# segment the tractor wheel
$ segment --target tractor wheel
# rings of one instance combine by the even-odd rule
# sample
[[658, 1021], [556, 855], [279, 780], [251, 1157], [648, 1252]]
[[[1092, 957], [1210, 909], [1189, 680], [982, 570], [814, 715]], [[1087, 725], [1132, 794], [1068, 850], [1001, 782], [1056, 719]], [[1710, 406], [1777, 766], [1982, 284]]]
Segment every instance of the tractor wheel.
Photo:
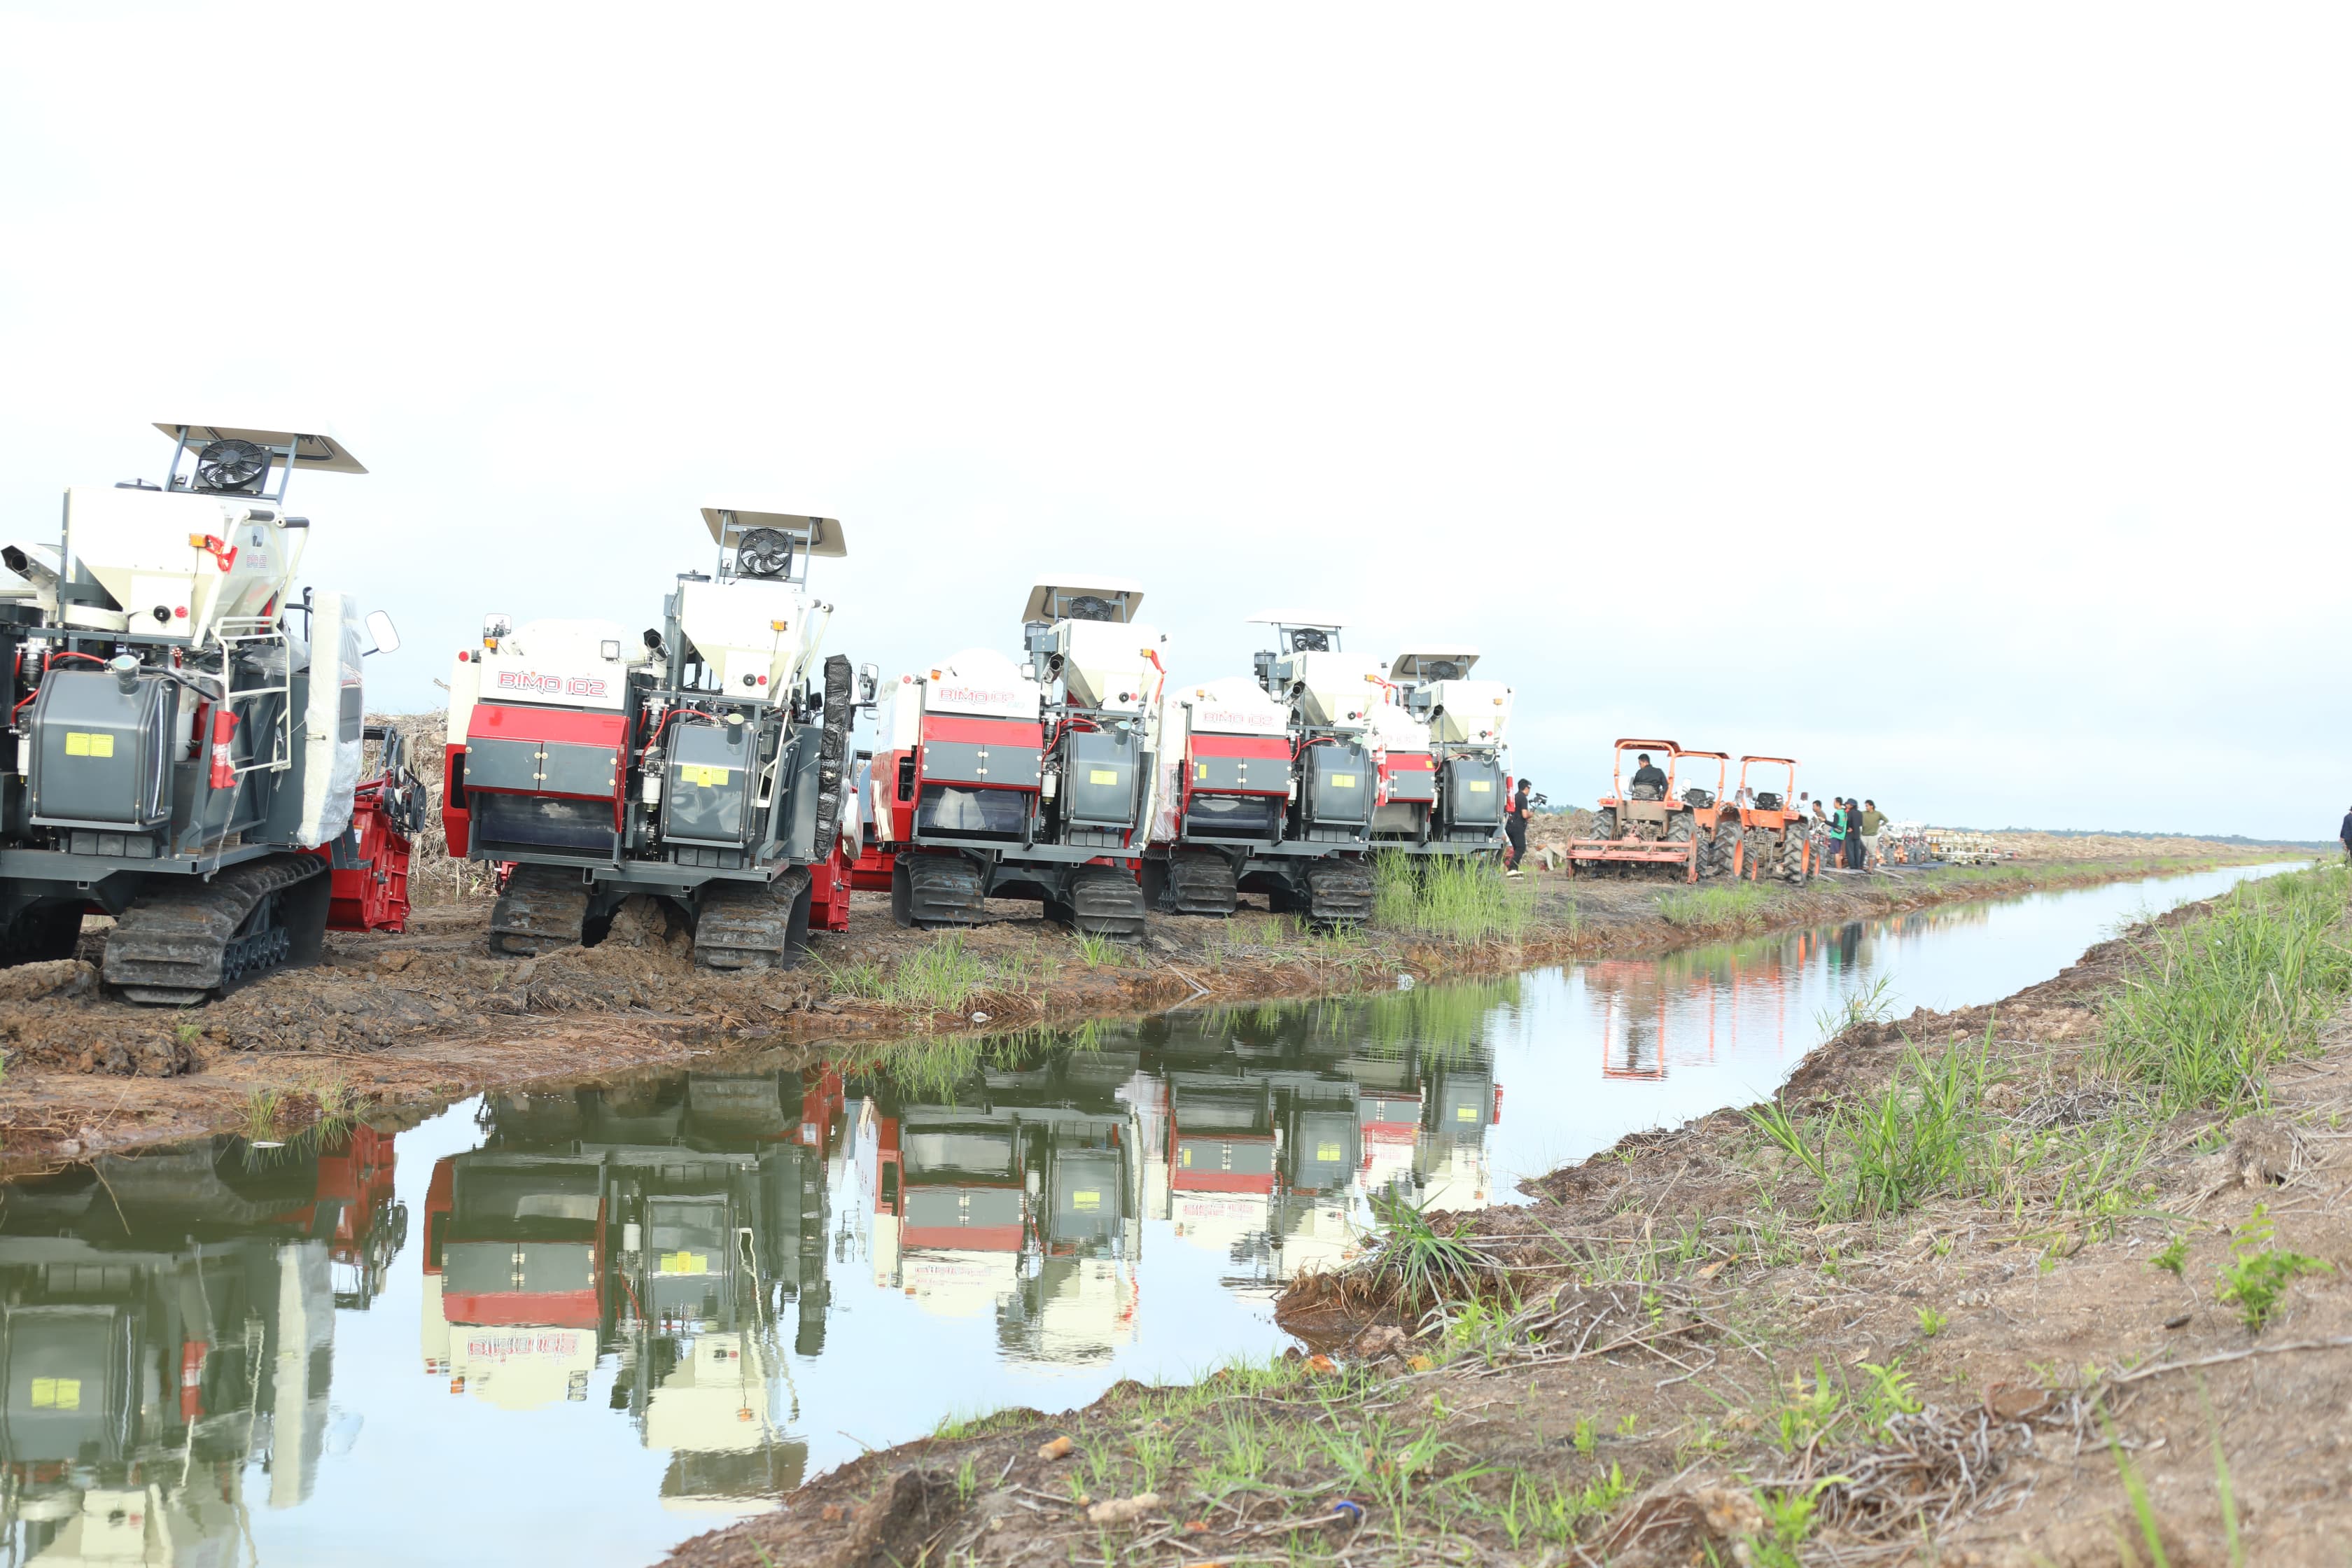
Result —
[[1709, 846], [1711, 864], [1702, 868], [1702, 877], [1722, 877], [1731, 875], [1737, 860], [1737, 851], [1740, 837], [1740, 829], [1736, 819], [1727, 817], [1719, 824]]
[[1596, 813], [1591, 837], [1601, 840], [1614, 840], [1618, 836], [1618, 815], [1614, 808], [1605, 808]]
[[[1669, 813], [1664, 837], [1665, 842], [1673, 845], [1683, 846], [1692, 844], [1696, 837], [1695, 820], [1687, 810], [1679, 810]], [[1702, 876], [1706, 875], [1706, 863], [1708, 858], [1703, 847], [1699, 851], [1699, 869]]]

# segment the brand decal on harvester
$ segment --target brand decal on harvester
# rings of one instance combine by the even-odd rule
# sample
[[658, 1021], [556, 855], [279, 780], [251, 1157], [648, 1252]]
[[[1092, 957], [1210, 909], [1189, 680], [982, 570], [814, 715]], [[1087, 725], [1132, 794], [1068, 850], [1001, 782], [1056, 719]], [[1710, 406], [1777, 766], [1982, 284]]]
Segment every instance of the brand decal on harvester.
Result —
[[571, 677], [502, 670], [498, 672], [496, 685], [498, 689], [533, 692], [545, 695], [564, 695], [577, 697], [602, 697], [607, 695], [608, 682], [602, 678]]
[[1024, 694], [1016, 689], [985, 687], [961, 680], [949, 679], [931, 683], [930, 700], [935, 706], [965, 705], [994, 707], [1017, 705], [1023, 701]]

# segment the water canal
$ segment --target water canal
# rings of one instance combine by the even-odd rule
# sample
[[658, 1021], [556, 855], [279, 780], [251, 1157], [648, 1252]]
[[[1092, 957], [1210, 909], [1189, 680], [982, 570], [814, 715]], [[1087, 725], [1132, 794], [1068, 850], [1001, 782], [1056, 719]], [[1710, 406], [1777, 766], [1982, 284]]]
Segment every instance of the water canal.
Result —
[[2243, 869], [2025, 897], [1627, 961], [1340, 1001], [1166, 1016], [976, 1054], [918, 1079], [875, 1078], [848, 1061], [805, 1072], [744, 1062], [611, 1088], [473, 1100], [410, 1130], [265, 1151], [226, 1138], [14, 1184], [0, 1205], [0, 1441], [6, 1561], [394, 1564], [539, 1562], [634, 1565], [860, 1451], [920, 1436], [947, 1416], [1013, 1404], [1070, 1407], [1123, 1377], [1171, 1378], [1282, 1344], [1270, 1303], [1286, 1279], [1341, 1256], [1376, 1190], [1400, 1185], [1447, 1207], [1515, 1199], [1514, 1184], [1643, 1129], [1769, 1092], [1823, 1035], [1822, 1015], [1883, 982], [1899, 1009], [1987, 1002], [2052, 974], [2129, 917], [2221, 890]]

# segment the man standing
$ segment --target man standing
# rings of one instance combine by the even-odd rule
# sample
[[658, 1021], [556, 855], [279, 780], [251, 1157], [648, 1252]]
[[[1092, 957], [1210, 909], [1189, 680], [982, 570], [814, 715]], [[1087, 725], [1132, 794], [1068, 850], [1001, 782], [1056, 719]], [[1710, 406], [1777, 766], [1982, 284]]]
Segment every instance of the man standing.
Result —
[[1521, 778], [1507, 807], [1505, 825], [1509, 846], [1506, 858], [1507, 876], [1515, 878], [1522, 875], [1521, 866], [1527, 852], [1528, 818], [1530, 811], [1531, 781]]
[[1865, 851], [1864, 869], [1877, 869], [1884, 864], [1881, 849], [1881, 838], [1885, 818], [1874, 801], [1864, 799], [1861, 819], [1862, 837]]
[[1833, 796], [1834, 807], [1830, 816], [1830, 851], [1827, 863], [1833, 868], [1843, 868], [1847, 864], [1848, 815], [1843, 798]]
[[2347, 864], [2352, 864], [2352, 809], [2348, 809], [2340, 831], [2340, 837], [2346, 847]]

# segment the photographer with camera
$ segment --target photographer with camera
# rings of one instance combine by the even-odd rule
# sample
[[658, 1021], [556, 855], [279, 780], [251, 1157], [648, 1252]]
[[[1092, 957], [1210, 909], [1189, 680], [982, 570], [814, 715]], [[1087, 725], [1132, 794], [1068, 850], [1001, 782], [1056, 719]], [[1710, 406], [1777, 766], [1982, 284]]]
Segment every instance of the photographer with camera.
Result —
[[1531, 782], [1522, 777], [1507, 809], [1505, 826], [1509, 845], [1505, 859], [1507, 877], [1521, 876], [1520, 863], [1526, 856], [1528, 820], [1533, 805], [1544, 803], [1544, 797], [1531, 794]]

